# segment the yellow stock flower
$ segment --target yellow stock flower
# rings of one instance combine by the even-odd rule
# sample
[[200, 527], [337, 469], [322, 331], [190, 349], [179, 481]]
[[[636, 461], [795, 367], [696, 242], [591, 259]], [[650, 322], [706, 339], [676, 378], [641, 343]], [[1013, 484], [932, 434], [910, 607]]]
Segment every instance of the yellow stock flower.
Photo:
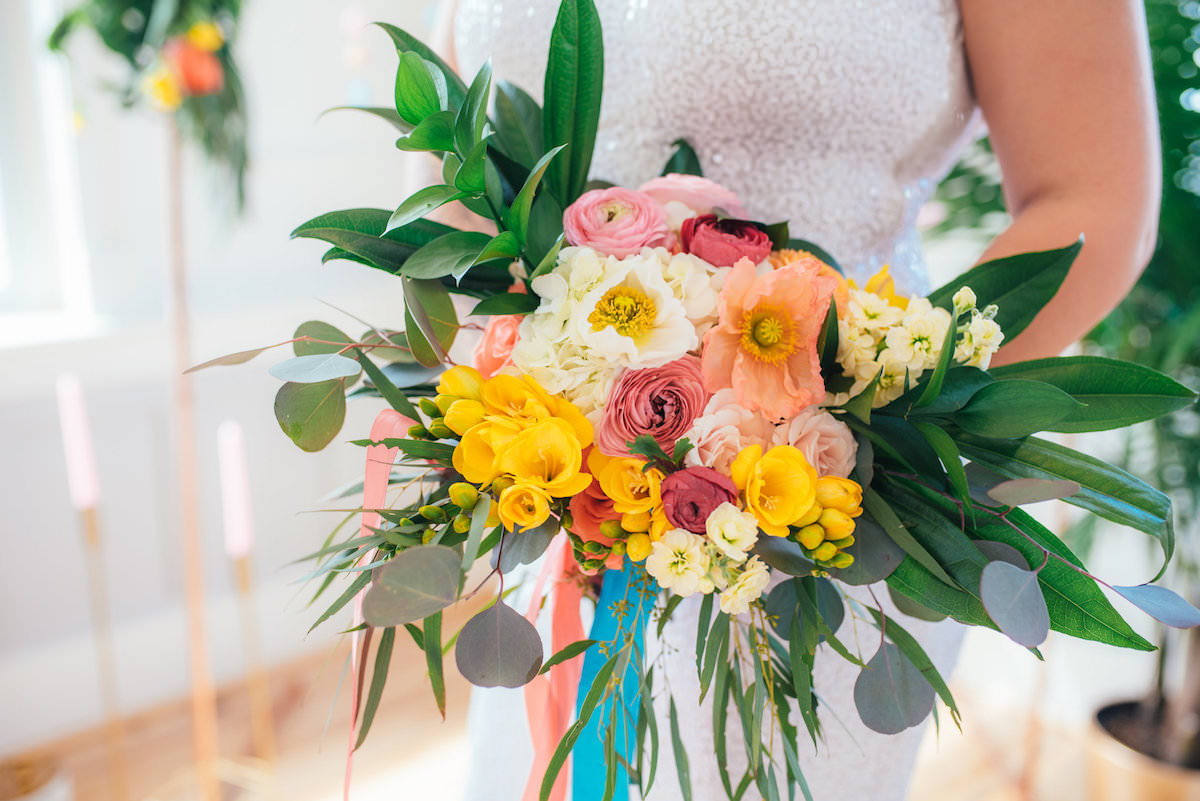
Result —
[[528, 483], [519, 482], [507, 488], [501, 493], [498, 504], [498, 512], [500, 520], [508, 530], [521, 530], [533, 528], [545, 522], [550, 515], [550, 498], [545, 489]]
[[569, 423], [557, 418], [550, 418], [534, 424], [522, 431], [506, 444], [500, 453], [496, 464], [500, 473], [514, 476], [519, 483], [526, 483], [538, 486], [554, 497], [569, 497], [584, 491], [591, 484], [592, 476], [582, 471], [582, 448], [574, 430]]
[[791, 446], [784, 445], [773, 447], [764, 454], [761, 445], [752, 445], [742, 450], [731, 467], [732, 479], [742, 493], [748, 510], [754, 514], [763, 530], [772, 536], [787, 536], [789, 527], [805, 517], [815, 502], [816, 471], [799, 450]]
[[[633, 457], [618, 458], [606, 456], [594, 448], [589, 455], [589, 468], [600, 484], [602, 490], [613, 502], [613, 510], [623, 515], [651, 514], [662, 507], [660, 485], [665, 475], [658, 469], [644, 470], [646, 461]], [[653, 532], [654, 521], [652, 516], [650, 525]]]
[[186, 38], [191, 44], [199, 49], [210, 52], [214, 52], [218, 50], [224, 45], [225, 39], [222, 29], [216, 24], [212, 22], [197, 22], [190, 27], [186, 34]]
[[438, 395], [446, 395], [458, 398], [480, 399], [480, 387], [483, 381], [482, 376], [476, 368], [460, 365], [446, 371], [441, 375], [437, 389]]

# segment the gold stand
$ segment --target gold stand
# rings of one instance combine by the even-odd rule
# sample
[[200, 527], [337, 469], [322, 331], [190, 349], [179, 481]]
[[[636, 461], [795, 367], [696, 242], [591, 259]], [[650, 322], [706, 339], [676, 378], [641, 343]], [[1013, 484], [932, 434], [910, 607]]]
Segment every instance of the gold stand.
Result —
[[250, 710], [252, 740], [256, 756], [268, 765], [274, 765], [276, 760], [276, 750], [271, 696], [259, 645], [259, 631], [253, 601], [252, 580], [249, 557], [243, 556], [233, 560], [236, 587], [239, 597], [247, 672], [247, 687]]

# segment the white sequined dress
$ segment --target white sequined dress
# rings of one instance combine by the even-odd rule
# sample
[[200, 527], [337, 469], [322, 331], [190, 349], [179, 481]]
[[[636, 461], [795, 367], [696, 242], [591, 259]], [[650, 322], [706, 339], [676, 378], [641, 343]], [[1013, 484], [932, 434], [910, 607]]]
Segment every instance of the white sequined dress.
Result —
[[[913, 293], [929, 290], [915, 225], [916, 215], [971, 133], [977, 114], [970, 90], [957, 0], [596, 0], [604, 28], [606, 63], [604, 98], [592, 176], [634, 187], [658, 173], [678, 137], [686, 138], [697, 150], [706, 175], [737, 192], [753, 218], [769, 221], [790, 219], [792, 235], [814, 241], [833, 254], [852, 277], [863, 279], [887, 262], [902, 288]], [[819, 654], [815, 686], [824, 703], [825, 740], [815, 753], [806, 737], [799, 743], [806, 776], [816, 801], [903, 801], [921, 733], [919, 729], [889, 737], [872, 733], [859, 723], [851, 694], [857, 671], [831, 653]], [[497, 75], [540, 97], [549, 38], [558, 0], [459, 0], [454, 40], [459, 66], [468, 77], [489, 57]], [[472, 741], [487, 769], [469, 777], [467, 801], [518, 801], [530, 752], [519, 694], [490, 691], [472, 696]], [[696, 697], [694, 642], [697, 604], [688, 602], [678, 608], [659, 643], [652, 643], [677, 700]], [[714, 764], [710, 713], [693, 702], [679, 708], [696, 801], [725, 799]], [[953, 664], [962, 632], [953, 624], [902, 620], [946, 672]], [[650, 801], [680, 799], [669, 748], [664, 748]], [[874, 646], [867, 629], [847, 622], [839, 635], [870, 655]]]

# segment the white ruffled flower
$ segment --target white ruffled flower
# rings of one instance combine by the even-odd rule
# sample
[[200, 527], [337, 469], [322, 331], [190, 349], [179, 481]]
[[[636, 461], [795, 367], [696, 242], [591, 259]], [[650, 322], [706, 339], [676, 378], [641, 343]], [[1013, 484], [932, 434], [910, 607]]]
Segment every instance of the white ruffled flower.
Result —
[[663, 209], [666, 215], [668, 229], [673, 232], [677, 233], [681, 230], [683, 222], [688, 219], [697, 216], [698, 212], [680, 201], [676, 200], [672, 200], [663, 205]]
[[985, 369], [989, 366], [991, 358], [999, 348], [1004, 338], [1002, 330], [996, 322], [981, 315], [976, 315], [967, 328], [967, 335], [972, 343], [972, 352], [969, 358], [964, 360], [965, 364]]
[[670, 590], [681, 596], [688, 596], [707, 588], [710, 593], [714, 584], [709, 576], [710, 562], [703, 537], [681, 529], [673, 529], [666, 532], [660, 540], [652, 544], [652, 550], [645, 562], [646, 569], [662, 588]]
[[885, 336], [886, 349], [881, 355], [886, 362], [896, 362], [902, 364], [914, 375], [931, 368], [937, 364], [947, 331], [952, 321], [951, 316], [946, 310], [932, 307], [926, 298], [913, 298], [901, 324], [890, 329]]
[[714, 268], [695, 256], [681, 253], [673, 256], [663, 249], [657, 249], [654, 254], [663, 261], [663, 277], [677, 299], [683, 303], [686, 316], [701, 334], [717, 322], [719, 293], [713, 282]]
[[846, 317], [853, 326], [872, 332], [881, 332], [900, 322], [904, 318], [905, 311], [890, 304], [886, 299], [867, 291], [852, 288], [849, 292], [849, 300]]
[[953, 305], [956, 315], [961, 315], [975, 308], [977, 301], [977, 297], [971, 288], [967, 286], [963, 286], [953, 295]]
[[733, 503], [724, 502], [712, 511], [706, 521], [706, 532], [709, 540], [726, 558], [740, 563], [747, 559], [749, 549], [754, 545], [758, 538], [758, 523], [754, 515], [741, 511]]
[[744, 566], [739, 576], [720, 594], [720, 608], [722, 612], [733, 615], [749, 612], [750, 604], [760, 598], [770, 581], [768, 567], [755, 555]]

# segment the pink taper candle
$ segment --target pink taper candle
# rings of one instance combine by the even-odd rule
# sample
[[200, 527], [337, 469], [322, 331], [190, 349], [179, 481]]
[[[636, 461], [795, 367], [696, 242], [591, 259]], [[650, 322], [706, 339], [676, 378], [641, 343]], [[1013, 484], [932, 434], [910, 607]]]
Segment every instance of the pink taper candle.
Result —
[[218, 426], [218, 444], [226, 552], [230, 559], [239, 560], [249, 556], [253, 546], [253, 529], [249, 483], [243, 432], [240, 424], [228, 419]]
[[82, 388], [79, 380], [74, 374], [61, 374], [57, 380], [57, 396], [71, 501], [77, 510], [95, 509], [99, 500], [99, 481], [92, 440]]

